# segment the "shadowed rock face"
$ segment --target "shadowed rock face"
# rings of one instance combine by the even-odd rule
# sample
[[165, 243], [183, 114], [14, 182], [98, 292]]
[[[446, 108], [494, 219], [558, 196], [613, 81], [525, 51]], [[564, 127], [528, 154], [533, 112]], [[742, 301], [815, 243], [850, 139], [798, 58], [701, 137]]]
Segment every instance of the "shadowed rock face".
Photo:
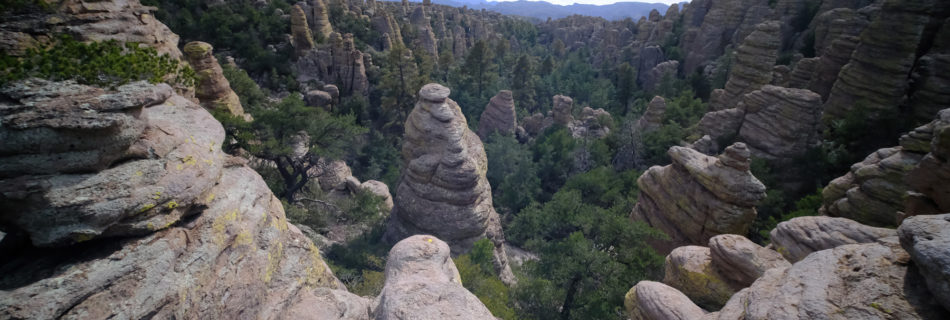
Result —
[[867, 28], [863, 31], [849, 63], [842, 68], [826, 102], [824, 117], [830, 120], [843, 118], [852, 110], [862, 106], [869, 117], [879, 117], [880, 113], [895, 109], [899, 106], [907, 93], [910, 84], [907, 80], [916, 60], [918, 48], [923, 40], [925, 29], [940, 0], [885, 0], [883, 4], [879, 16], [871, 21]]
[[768, 10], [768, 0], [710, 0], [708, 1], [693, 1], [684, 12], [686, 31], [681, 40], [681, 44], [687, 53], [684, 64], [684, 70], [691, 71], [713, 60], [723, 53], [724, 48], [731, 43], [739, 43], [754, 30], [753, 26], [764, 21]]
[[[121, 147], [131, 154], [120, 161], [98, 158], [109, 166], [90, 166], [75, 174], [69, 167], [6, 171], [0, 194], [0, 207], [17, 209], [0, 211], [0, 222], [6, 230], [18, 230], [5, 238], [0, 280], [5, 290], [0, 293], [0, 318], [140, 318], [154, 316], [161, 318], [193, 318], [226, 317], [282, 318], [291, 301], [327, 311], [340, 306], [334, 301], [351, 305], [369, 305], [369, 301], [346, 293], [310, 242], [295, 228], [288, 224], [280, 204], [260, 177], [238, 159], [227, 156], [219, 148], [225, 134], [220, 124], [204, 109], [173, 93], [168, 86], [134, 83], [109, 91], [62, 82], [31, 81], [13, 84], [2, 93], [14, 103], [31, 103], [44, 112], [43, 119], [25, 119], [22, 114], [5, 114], [2, 134], [17, 142], [2, 152], [7, 158], [34, 157], [22, 143], [41, 145], [83, 136], [75, 133], [127, 123], [139, 123], [130, 143], [102, 141], [95, 146], [86, 146], [87, 157], [95, 158], [99, 151]], [[61, 101], [90, 101], [89, 106], [101, 112], [83, 112]], [[120, 137], [125, 130], [99, 131], [101, 137]], [[10, 241], [29, 238], [13, 247], [5, 245]], [[63, 248], [34, 248], [29, 243], [37, 245]], [[15, 104], [4, 110], [23, 110]], [[305, 293], [321, 301], [300, 296]]]
[[492, 205], [491, 188], [485, 175], [487, 171], [487, 160], [481, 140], [467, 127], [467, 123], [458, 105], [449, 98], [450, 89], [437, 84], [428, 84], [419, 91], [419, 100], [406, 121], [405, 138], [402, 153], [405, 164], [402, 179], [396, 189], [395, 202], [385, 239], [394, 242], [415, 234], [432, 234], [446, 240], [457, 254], [467, 251], [475, 241], [487, 237], [495, 243], [496, 267], [510, 274], [503, 246], [504, 239], [498, 215]]
[[901, 246], [908, 252], [915, 263], [917, 268], [925, 278], [927, 286], [944, 308], [950, 310], [950, 249], [950, 214], [909, 217], [904, 221], [898, 230]]
[[663, 167], [653, 166], [637, 180], [640, 190], [639, 201], [630, 216], [635, 220], [642, 221], [670, 235], [671, 241], [655, 245], [662, 252], [668, 252], [676, 246], [692, 244], [701, 245], [707, 243], [710, 237], [720, 234], [745, 234], [755, 216], [754, 206], [765, 197], [765, 187], [749, 171], [749, 151], [743, 143], [737, 143], [727, 148], [718, 158], [704, 155], [693, 149], [675, 146], [668, 151], [673, 163]]
[[210, 44], [203, 42], [195, 41], [185, 45], [184, 50], [186, 59], [196, 72], [198, 79], [195, 95], [201, 102], [203, 106], [210, 109], [223, 108], [228, 110], [232, 114], [238, 116], [245, 115], [239, 98], [234, 91], [230, 88], [230, 84], [223, 74], [221, 67], [212, 53], [213, 49]]
[[497, 132], [503, 135], [513, 135], [517, 126], [516, 119], [516, 115], [512, 92], [508, 90], [502, 90], [497, 95], [492, 98], [481, 115], [479, 122], [478, 135], [484, 140], [488, 138], [493, 132]]
[[746, 95], [742, 98], [742, 106], [745, 110], [742, 125], [738, 132], [738, 140], [745, 142], [748, 146], [753, 156], [773, 160], [791, 161], [795, 158], [805, 154], [809, 146], [813, 145], [818, 137], [821, 112], [821, 100], [819, 95], [808, 90], [800, 89], [792, 89], [766, 85], [760, 89]]
[[729, 78], [722, 93], [714, 95], [710, 103], [710, 108], [715, 111], [734, 107], [742, 96], [770, 83], [772, 79], [772, 68], [778, 56], [778, 50], [781, 44], [779, 36], [780, 24], [776, 21], [769, 21], [756, 26], [755, 31], [742, 41], [742, 45], [737, 50], [735, 56], [735, 62], [730, 72]]
[[375, 311], [375, 319], [386, 320], [407, 319], [407, 315], [411, 315], [411, 319], [437, 320], [442, 319], [495, 319], [487, 308], [481, 303], [477, 297], [469, 292], [462, 286], [460, 276], [450, 256], [449, 246], [444, 242], [432, 236], [424, 235], [415, 235], [402, 240], [393, 247], [387, 259], [385, 284], [378, 298], [380, 302]]

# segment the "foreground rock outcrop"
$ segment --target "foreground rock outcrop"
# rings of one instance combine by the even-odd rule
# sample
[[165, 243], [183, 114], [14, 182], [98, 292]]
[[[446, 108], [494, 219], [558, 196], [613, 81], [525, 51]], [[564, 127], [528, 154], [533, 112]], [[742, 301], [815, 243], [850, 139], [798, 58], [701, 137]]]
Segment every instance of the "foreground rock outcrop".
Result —
[[909, 253], [917, 268], [926, 280], [926, 285], [945, 309], [950, 310], [950, 214], [909, 217], [903, 222], [898, 230], [901, 246]]
[[685, 320], [700, 319], [705, 313], [702, 309], [694, 304], [684, 295], [679, 291], [662, 283], [650, 281], [640, 281], [637, 285], [630, 289], [626, 295], [624, 301], [625, 309], [630, 317], [635, 320], [663, 319], [666, 320]]
[[415, 235], [401, 241], [392, 248], [387, 259], [385, 284], [378, 298], [379, 304], [375, 311], [375, 319], [386, 320], [407, 319], [408, 314], [413, 319], [429, 320], [452, 319], [495, 319], [487, 308], [480, 302], [478, 298], [463, 287], [459, 273], [451, 259], [449, 246], [444, 242], [434, 237], [425, 235]]
[[693, 149], [675, 146], [668, 151], [673, 163], [664, 167], [655, 166], [646, 171], [637, 181], [640, 190], [639, 199], [631, 215], [632, 219], [644, 222], [670, 235], [670, 241], [655, 245], [662, 252], [667, 252], [680, 245], [702, 245], [707, 243], [710, 237], [720, 234], [745, 234], [756, 215], [754, 206], [765, 197], [765, 186], [749, 173], [750, 153], [744, 143], [737, 143], [727, 148], [718, 158], [707, 156]]
[[495, 245], [495, 264], [503, 276], [513, 281], [504, 251], [504, 236], [502, 232], [499, 217], [493, 206], [490, 186], [486, 177], [487, 160], [482, 143], [476, 134], [468, 129], [466, 120], [458, 105], [448, 97], [450, 89], [437, 84], [428, 84], [419, 91], [419, 100], [406, 121], [405, 140], [402, 151], [405, 164], [402, 178], [395, 192], [395, 204], [385, 237], [393, 242], [415, 234], [431, 234], [446, 240], [457, 254], [467, 251], [478, 239], [489, 238]]
[[[3, 91], [5, 98], [20, 104], [7, 105], [2, 134], [14, 140], [44, 145], [83, 138], [82, 132], [95, 133], [103, 139], [120, 137], [129, 127], [137, 128], [128, 140], [117, 139], [84, 146], [87, 152], [58, 151], [91, 157], [119, 148], [122, 159], [98, 159], [103, 166], [91, 166], [77, 173], [67, 167], [6, 171], [0, 201], [6, 209], [0, 215], [5, 230], [17, 230], [4, 238], [5, 259], [0, 280], [8, 290], [0, 294], [0, 318], [139, 318], [153, 316], [164, 318], [246, 317], [280, 318], [291, 298], [319, 288], [339, 292], [339, 298], [367, 306], [369, 301], [346, 293], [310, 242], [286, 220], [281, 205], [261, 178], [238, 159], [227, 156], [219, 149], [225, 132], [206, 110], [171, 92], [169, 86], [135, 83], [117, 88], [114, 92], [74, 84], [31, 80], [12, 85]], [[38, 161], [55, 163], [54, 159], [40, 159], [18, 144], [3, 152], [6, 158], [31, 157]], [[30, 120], [22, 104], [27, 102], [43, 111], [43, 117]], [[74, 101], [85, 101], [101, 112], [89, 113], [73, 108]], [[56, 156], [56, 150], [49, 150], [46, 156]], [[58, 246], [62, 248], [37, 248], [33, 246]], [[39, 129], [47, 135], [36, 135]], [[232, 294], [239, 287], [241, 294]]]
[[848, 244], [873, 243], [879, 239], [897, 235], [893, 229], [871, 227], [848, 219], [820, 216], [812, 216], [808, 217], [799, 217], [780, 223], [770, 233], [772, 242], [771, 246], [791, 262], [800, 261], [813, 252], [829, 249]]

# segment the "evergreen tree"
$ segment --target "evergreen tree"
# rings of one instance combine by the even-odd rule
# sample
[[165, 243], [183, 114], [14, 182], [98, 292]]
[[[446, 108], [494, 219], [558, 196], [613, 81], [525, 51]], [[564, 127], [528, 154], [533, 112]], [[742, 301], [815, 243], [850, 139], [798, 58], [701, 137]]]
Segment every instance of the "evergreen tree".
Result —
[[512, 72], [512, 81], [511, 86], [515, 103], [517, 107], [525, 108], [531, 110], [535, 109], [536, 101], [535, 102], [536, 94], [534, 90], [534, 74], [531, 59], [528, 55], [521, 55], [517, 61]]
[[622, 104], [624, 116], [629, 112], [630, 101], [638, 91], [636, 80], [637, 77], [635, 69], [629, 65], [630, 64], [625, 62], [619, 66], [616, 73], [616, 100]]

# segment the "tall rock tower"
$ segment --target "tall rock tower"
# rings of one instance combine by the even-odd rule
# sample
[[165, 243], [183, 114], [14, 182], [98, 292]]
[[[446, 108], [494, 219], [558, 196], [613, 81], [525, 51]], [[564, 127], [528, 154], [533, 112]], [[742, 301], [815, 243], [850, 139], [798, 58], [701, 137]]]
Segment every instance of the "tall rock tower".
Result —
[[486, 177], [487, 160], [482, 143], [477, 135], [469, 129], [465, 118], [456, 102], [448, 98], [450, 89], [438, 84], [427, 84], [419, 91], [419, 100], [406, 121], [405, 138], [402, 153], [405, 164], [401, 180], [396, 189], [395, 206], [392, 212], [385, 238], [392, 243], [415, 234], [430, 234], [448, 242], [454, 254], [462, 253], [470, 249], [475, 241], [484, 238], [490, 239], [495, 245], [495, 265], [504, 280], [508, 282], [514, 279], [507, 262], [499, 217], [493, 207], [490, 186]]

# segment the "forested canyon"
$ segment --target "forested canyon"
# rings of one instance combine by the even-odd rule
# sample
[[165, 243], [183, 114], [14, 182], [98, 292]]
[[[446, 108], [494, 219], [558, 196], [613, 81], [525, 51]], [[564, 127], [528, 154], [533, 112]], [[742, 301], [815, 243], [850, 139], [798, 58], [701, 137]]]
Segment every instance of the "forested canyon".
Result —
[[359, 0], [9, 0], [0, 6], [0, 319], [948, 319], [950, 309], [950, 2], [939, 0], [693, 0], [653, 10], [643, 17], [614, 20], [579, 15], [542, 19], [423, 2]]

